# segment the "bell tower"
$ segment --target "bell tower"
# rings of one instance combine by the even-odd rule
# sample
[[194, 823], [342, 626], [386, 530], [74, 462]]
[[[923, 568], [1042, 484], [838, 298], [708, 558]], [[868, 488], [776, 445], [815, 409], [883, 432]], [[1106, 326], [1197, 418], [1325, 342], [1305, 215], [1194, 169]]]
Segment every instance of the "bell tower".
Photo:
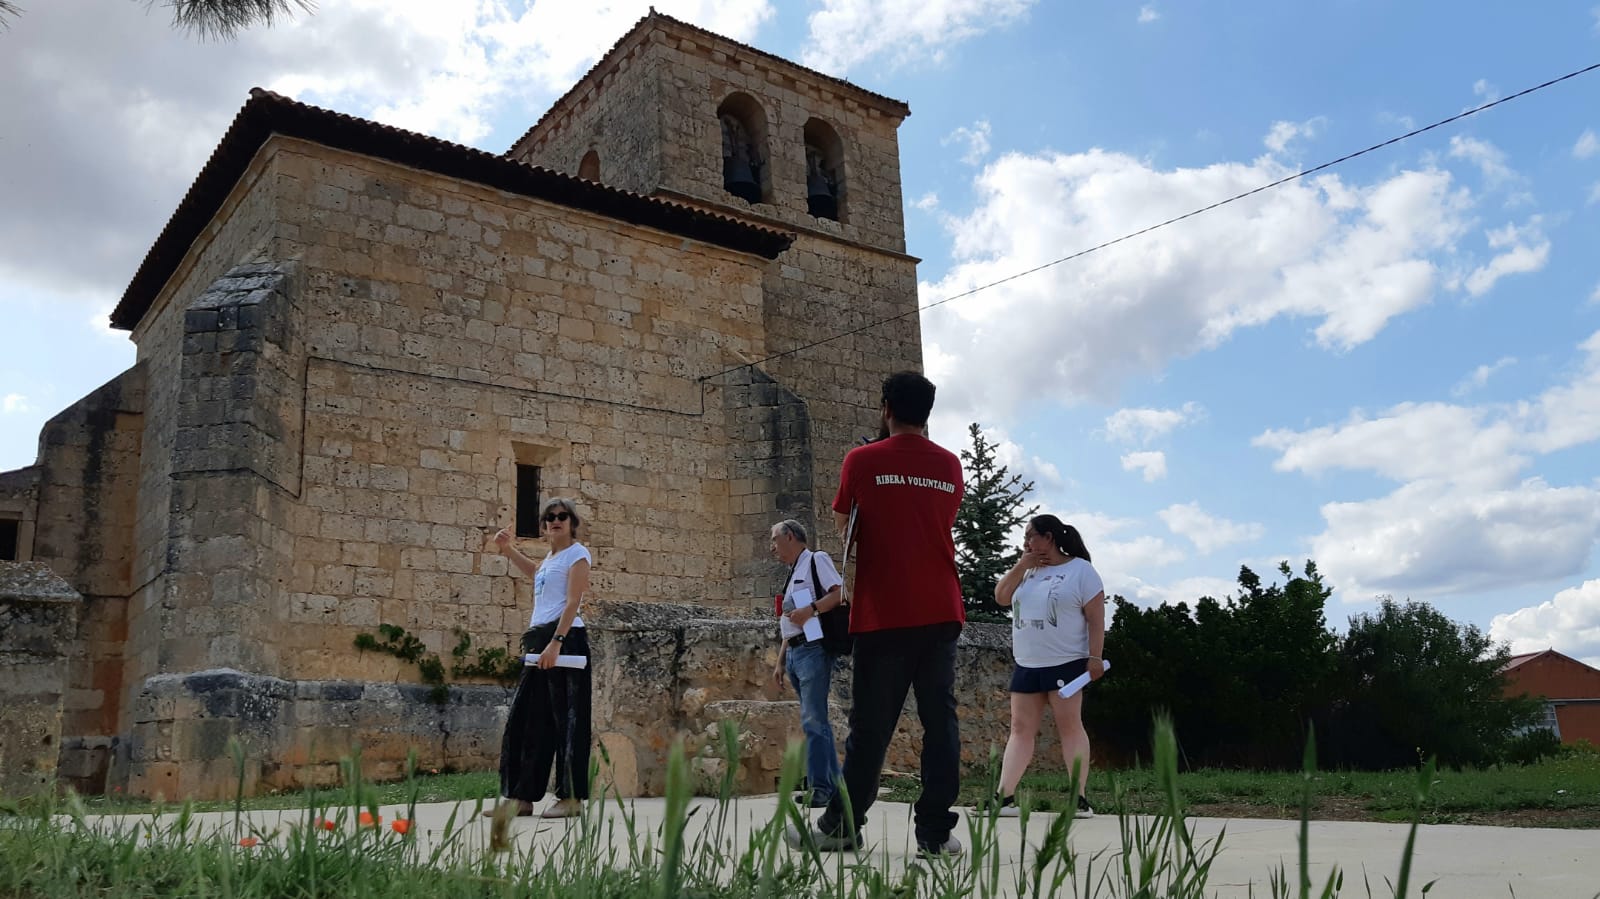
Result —
[[728, 359], [729, 368], [754, 360], [760, 364], [713, 379], [729, 422], [749, 425], [731, 438], [742, 447], [730, 469], [730, 489], [753, 543], [733, 551], [748, 558], [749, 584], [735, 584], [735, 593], [755, 597], [765, 593], [767, 525], [789, 516], [813, 524], [817, 547], [838, 552], [830, 508], [844, 452], [877, 429], [881, 382], [891, 372], [922, 367], [915, 258], [906, 254], [897, 129], [910, 110], [904, 103], [653, 11], [631, 30], [521, 138], [507, 154], [510, 158], [794, 234], [792, 247], [768, 266], [763, 285], [766, 360]]

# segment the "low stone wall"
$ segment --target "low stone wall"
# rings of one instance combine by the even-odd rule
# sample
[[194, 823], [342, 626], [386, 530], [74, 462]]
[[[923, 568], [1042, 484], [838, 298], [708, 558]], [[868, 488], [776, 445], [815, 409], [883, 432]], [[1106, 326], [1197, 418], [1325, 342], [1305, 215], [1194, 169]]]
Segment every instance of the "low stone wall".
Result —
[[[776, 629], [773, 621], [707, 617], [706, 609], [662, 604], [608, 604], [587, 615], [595, 654], [595, 734], [605, 751], [601, 777], [625, 796], [661, 794], [665, 786], [666, 760], [673, 741], [683, 739], [698, 789], [713, 792], [726, 772], [720, 722], [731, 719], [737, 725], [739, 756], [733, 779], [737, 792], [758, 793], [774, 790], [787, 742], [801, 738], [798, 705], [786, 683], [781, 689], [770, 678], [776, 651]], [[963, 763], [970, 769], [983, 770], [1004, 746], [1010, 725], [1009, 679], [1012, 666], [1009, 627], [1003, 624], [968, 624], [958, 645], [956, 693], [961, 724]], [[888, 770], [913, 773], [919, 770], [923, 734], [913, 697], [909, 697], [886, 761]], [[851, 692], [850, 666], [846, 661], [837, 672], [830, 707], [839, 751], [843, 751]], [[1060, 770], [1064, 767], [1051, 719], [1047, 716], [1037, 743], [1032, 770]]]
[[[246, 793], [339, 783], [339, 761], [360, 746], [365, 777], [390, 780], [402, 776], [407, 751], [417, 751], [420, 769], [495, 770], [511, 691], [501, 686], [451, 686], [447, 702], [435, 703], [428, 685], [339, 681], [288, 681], [230, 670], [150, 677], [135, 701], [132, 735], [118, 743], [112, 781], [138, 796], [214, 798], [232, 796], [239, 775], [226, 747], [237, 736], [247, 752], [244, 776]], [[728, 772], [721, 722], [734, 722], [738, 747], [732, 778], [737, 793], [766, 793], [775, 789], [786, 746], [801, 737], [798, 704], [786, 682], [780, 687], [771, 676], [777, 646], [773, 621], [720, 617], [716, 610], [676, 604], [596, 603], [585, 610], [593, 648], [594, 728], [601, 783], [625, 797], [663, 794], [669, 752], [675, 741], [683, 741], [697, 791], [714, 793]], [[981, 771], [1004, 744], [1009, 725], [1010, 636], [1006, 625], [969, 624], [958, 646], [957, 691], [965, 765]], [[890, 771], [918, 772], [922, 730], [910, 696], [885, 765]], [[851, 688], [850, 664], [840, 664], [831, 709], [840, 752], [847, 736]], [[1063, 767], [1048, 719], [1035, 754], [1034, 770]]]
[[495, 768], [511, 691], [495, 685], [450, 686], [447, 701], [435, 702], [429, 685], [335, 681], [289, 681], [224, 669], [183, 675], [158, 675], [147, 680], [136, 700], [132, 735], [119, 749], [114, 775], [133, 796], [206, 799], [232, 797], [241, 773], [227, 751], [229, 740], [237, 737], [245, 751], [243, 777], [246, 794], [308, 786], [329, 786], [341, 782], [340, 762], [359, 748], [364, 778], [389, 781], [403, 777], [408, 752], [416, 750], [418, 769], [482, 770]]
[[0, 795], [31, 795], [49, 787], [55, 779], [60, 746], [64, 701], [69, 682], [68, 660], [82, 603], [81, 596], [45, 564], [32, 562], [0, 562]]

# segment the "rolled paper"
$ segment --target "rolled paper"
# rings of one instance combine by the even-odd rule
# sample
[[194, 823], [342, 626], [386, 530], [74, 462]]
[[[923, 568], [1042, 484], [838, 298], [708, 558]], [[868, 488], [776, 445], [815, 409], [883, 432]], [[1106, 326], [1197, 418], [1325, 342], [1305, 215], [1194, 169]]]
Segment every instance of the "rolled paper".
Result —
[[[578, 669], [586, 668], [588, 664], [588, 657], [584, 656], [563, 654], [556, 657], [555, 666], [560, 667]], [[533, 666], [537, 665], [540, 653], [529, 653], [524, 656], [525, 666]]]
[[[1086, 671], [1071, 681], [1060, 685], [1058, 693], [1061, 698], [1069, 698], [1089, 684], [1091, 679], [1089, 673]], [[1103, 671], [1109, 671], [1111, 667], [1108, 661], [1102, 661]]]

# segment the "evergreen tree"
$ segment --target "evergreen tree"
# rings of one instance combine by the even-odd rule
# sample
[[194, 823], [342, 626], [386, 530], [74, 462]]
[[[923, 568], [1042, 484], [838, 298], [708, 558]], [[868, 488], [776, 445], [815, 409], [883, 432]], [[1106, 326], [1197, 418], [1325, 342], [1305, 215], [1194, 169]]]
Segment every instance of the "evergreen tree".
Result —
[[1021, 551], [1006, 545], [1008, 536], [1038, 511], [1037, 505], [1020, 512], [1025, 496], [1034, 489], [1033, 481], [1023, 482], [1020, 475], [1011, 475], [1006, 466], [997, 464], [994, 445], [985, 439], [977, 422], [968, 426], [973, 447], [960, 453], [965, 471], [965, 492], [959, 508], [953, 532], [956, 549], [956, 562], [968, 617], [973, 620], [1004, 621], [1006, 612], [994, 602], [993, 591], [998, 580], [1015, 562]]

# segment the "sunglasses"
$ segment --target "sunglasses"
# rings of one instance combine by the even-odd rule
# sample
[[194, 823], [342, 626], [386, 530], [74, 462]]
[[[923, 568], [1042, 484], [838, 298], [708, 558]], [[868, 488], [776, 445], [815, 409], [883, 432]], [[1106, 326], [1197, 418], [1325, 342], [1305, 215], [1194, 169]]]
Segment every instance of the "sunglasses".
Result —
[[565, 522], [571, 518], [571, 514], [565, 511], [558, 512], [546, 513], [542, 520], [546, 523], [550, 523], [558, 521]]

